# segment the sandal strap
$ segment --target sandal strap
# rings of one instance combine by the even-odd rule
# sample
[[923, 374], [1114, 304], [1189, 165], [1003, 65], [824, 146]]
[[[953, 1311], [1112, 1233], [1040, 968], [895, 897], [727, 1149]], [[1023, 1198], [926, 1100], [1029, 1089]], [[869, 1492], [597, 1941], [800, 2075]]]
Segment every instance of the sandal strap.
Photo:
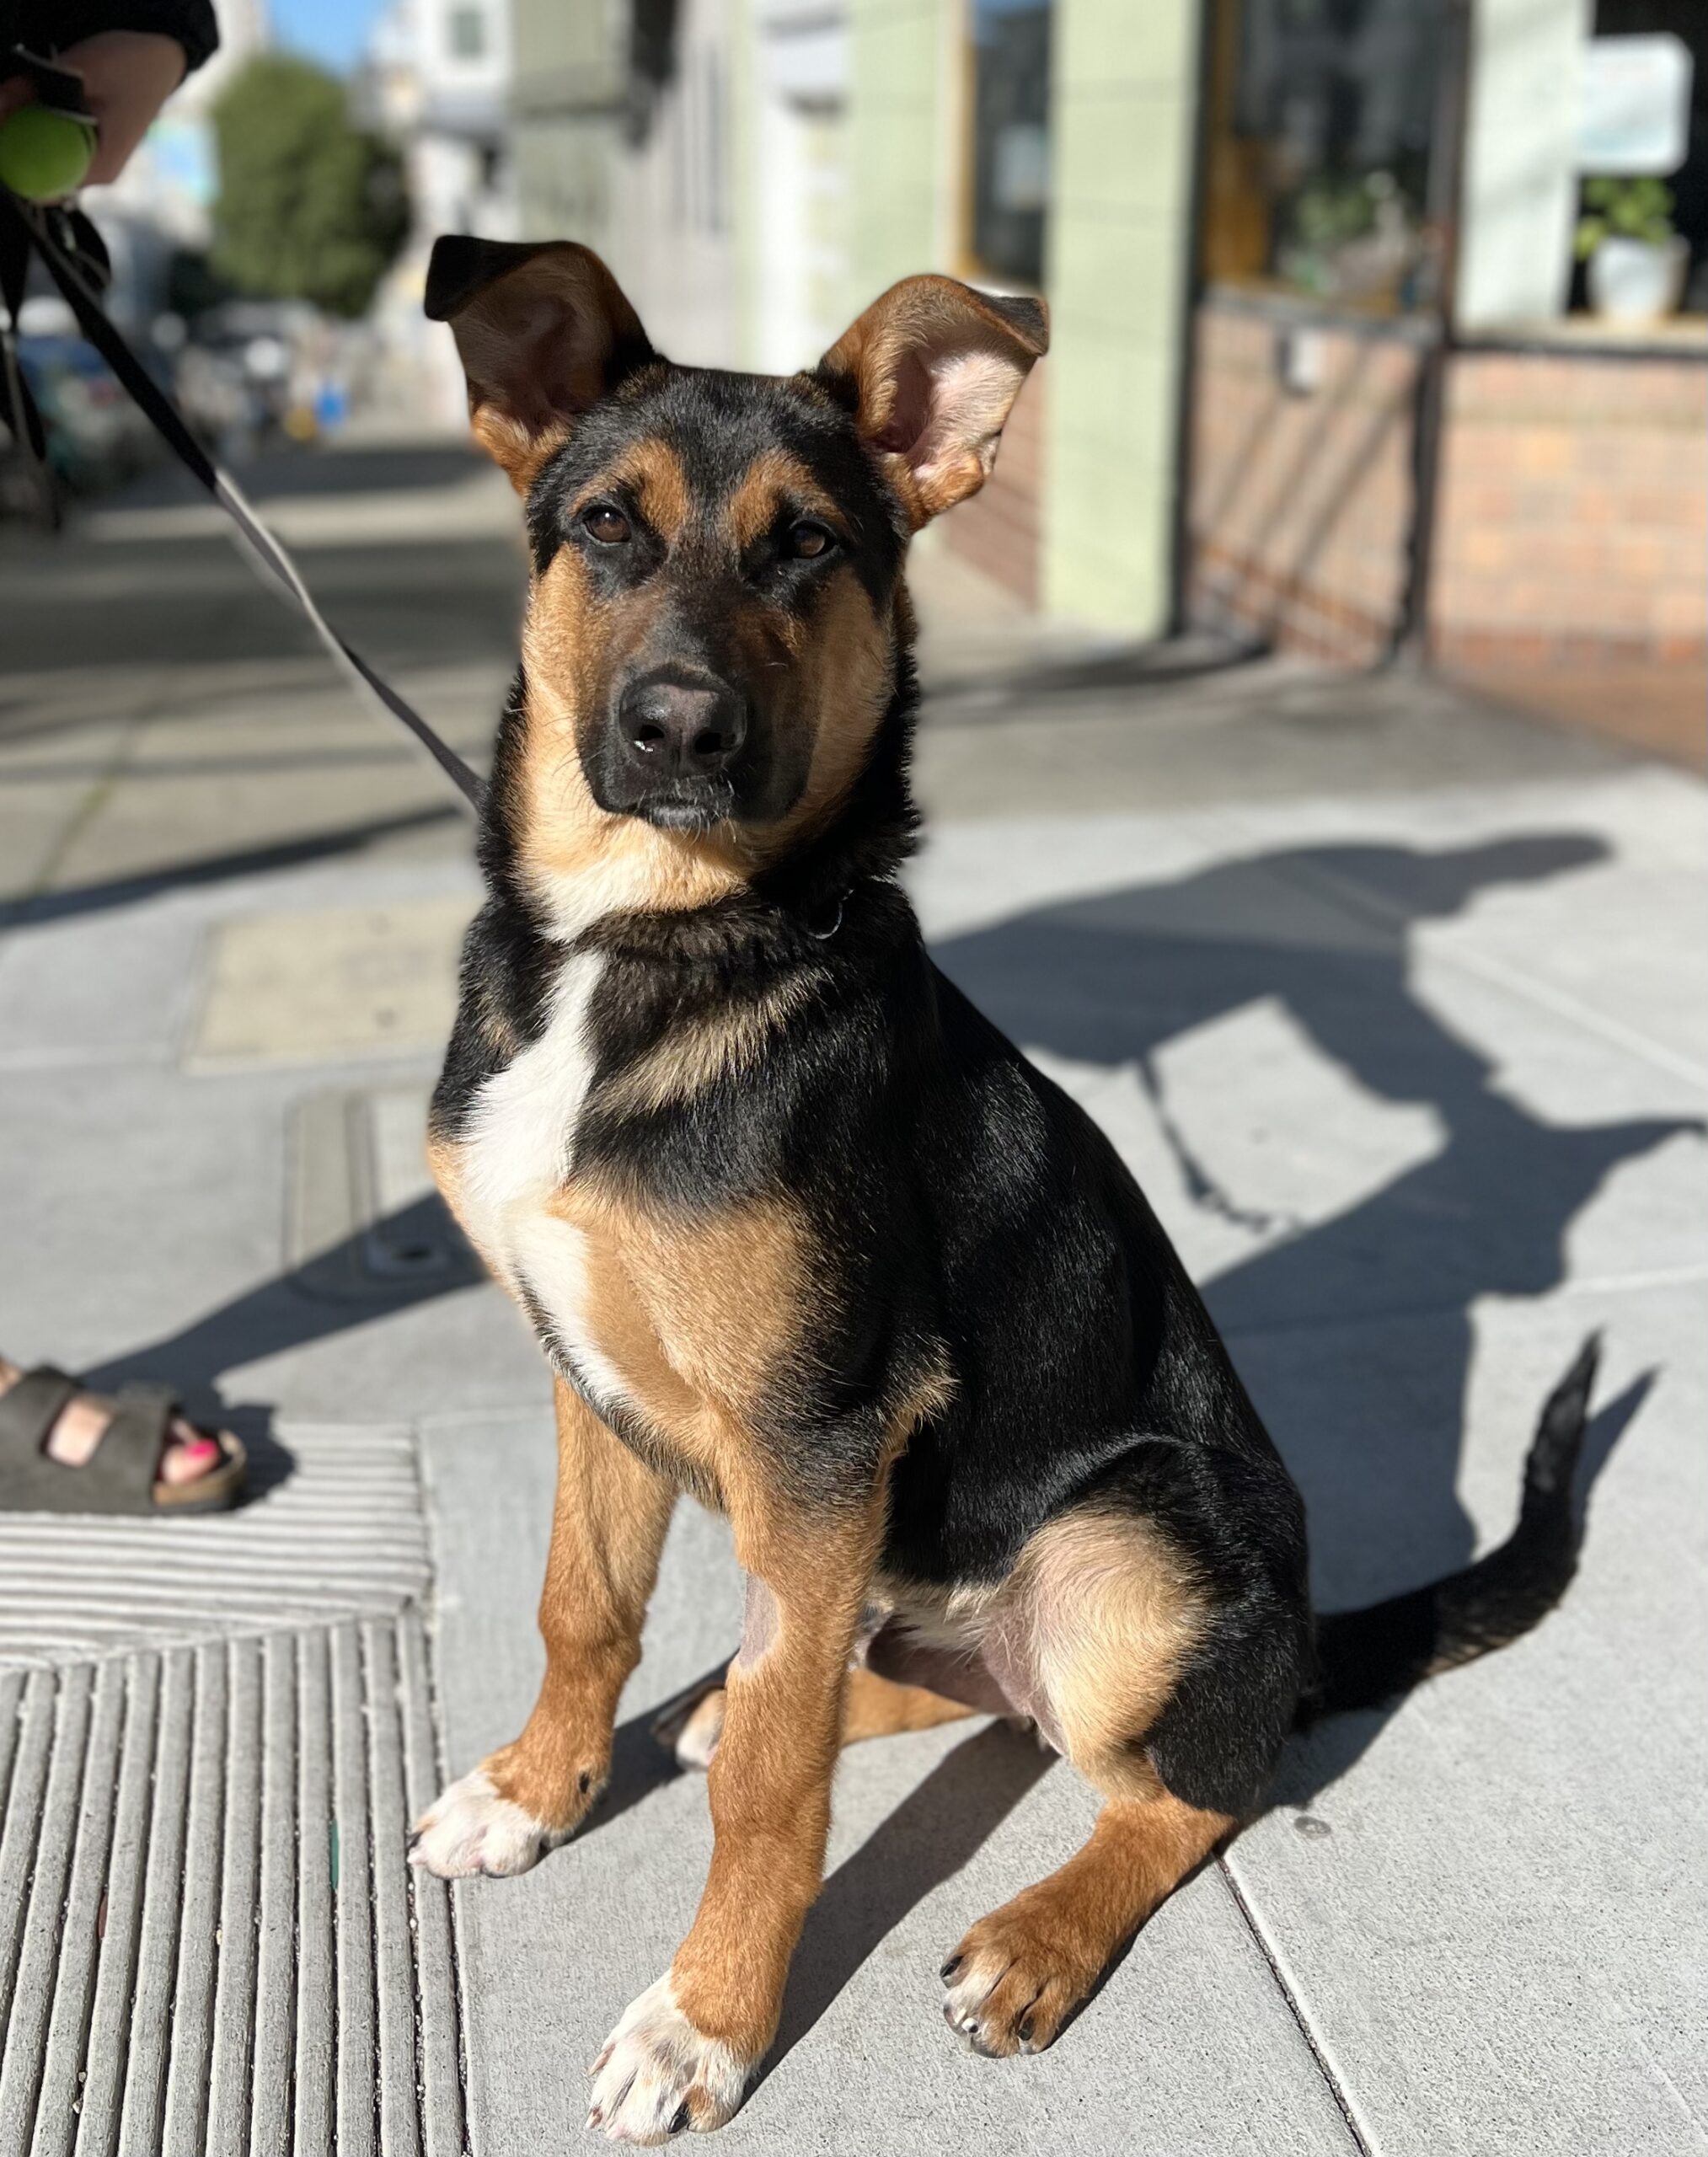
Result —
[[9, 1472], [13, 1464], [40, 1452], [62, 1410], [80, 1390], [78, 1381], [54, 1366], [40, 1365], [21, 1376], [0, 1397], [0, 1468]]
[[80, 1480], [94, 1475], [97, 1479], [88, 1502], [78, 1509], [93, 1512], [131, 1512], [151, 1511], [169, 1425], [179, 1405], [179, 1396], [169, 1385], [132, 1381], [122, 1387], [113, 1406], [111, 1420], [87, 1463], [72, 1471]]
[[[0, 1399], [0, 1510], [93, 1514], [144, 1514], [154, 1510], [153, 1492], [169, 1422], [178, 1407], [178, 1396], [170, 1387], [143, 1383], [130, 1383], [110, 1405], [110, 1419], [88, 1460], [78, 1467], [56, 1460], [41, 1449], [57, 1414], [83, 1389], [62, 1373], [45, 1370], [30, 1373]], [[4, 1413], [13, 1395], [39, 1378], [44, 1382], [26, 1398], [29, 1421], [23, 1409], [8, 1420]], [[23, 1433], [34, 1430], [33, 1442], [25, 1443]]]

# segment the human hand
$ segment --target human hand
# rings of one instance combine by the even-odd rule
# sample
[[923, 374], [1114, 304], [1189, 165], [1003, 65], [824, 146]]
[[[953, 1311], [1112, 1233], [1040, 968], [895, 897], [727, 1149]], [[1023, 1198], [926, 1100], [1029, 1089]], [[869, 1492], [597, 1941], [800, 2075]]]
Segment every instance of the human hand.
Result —
[[[88, 184], [103, 184], [116, 179], [163, 104], [185, 77], [186, 55], [174, 39], [158, 34], [115, 30], [99, 33], [71, 45], [55, 56], [60, 63], [82, 75], [84, 94], [98, 130], [97, 150], [86, 178]], [[34, 91], [27, 78], [17, 78], [0, 84], [0, 119], [33, 98]]]

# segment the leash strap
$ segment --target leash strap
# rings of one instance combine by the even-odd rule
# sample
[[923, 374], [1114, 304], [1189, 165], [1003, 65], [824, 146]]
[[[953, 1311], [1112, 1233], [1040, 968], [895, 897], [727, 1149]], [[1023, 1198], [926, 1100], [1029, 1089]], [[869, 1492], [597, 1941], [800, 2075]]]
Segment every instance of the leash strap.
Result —
[[169, 397], [160, 388], [105, 313], [81, 264], [62, 246], [46, 213], [0, 188], [0, 222], [13, 221], [39, 254], [88, 340], [185, 467], [229, 517], [253, 559], [298, 607], [340, 669], [387, 713], [409, 730], [472, 809], [479, 811], [484, 795], [483, 783], [449, 745], [325, 620], [288, 551], [261, 521], [233, 479], [209, 458]]

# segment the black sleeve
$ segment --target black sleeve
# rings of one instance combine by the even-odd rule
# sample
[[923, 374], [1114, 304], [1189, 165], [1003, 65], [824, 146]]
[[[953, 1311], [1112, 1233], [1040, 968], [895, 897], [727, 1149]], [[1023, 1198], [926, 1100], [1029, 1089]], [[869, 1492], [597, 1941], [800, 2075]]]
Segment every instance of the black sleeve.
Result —
[[14, 13], [18, 25], [14, 38], [38, 52], [57, 51], [100, 31], [122, 29], [160, 34], [174, 39], [185, 51], [187, 72], [194, 72], [217, 49], [218, 34], [211, 0], [25, 0], [14, 10], [0, 5], [0, 20], [9, 31]]

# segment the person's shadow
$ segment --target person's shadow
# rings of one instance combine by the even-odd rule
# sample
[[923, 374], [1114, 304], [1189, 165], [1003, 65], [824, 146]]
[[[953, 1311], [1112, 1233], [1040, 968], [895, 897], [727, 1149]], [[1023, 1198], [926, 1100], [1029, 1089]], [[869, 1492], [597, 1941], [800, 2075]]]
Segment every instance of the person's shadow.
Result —
[[[1356, 1602], [1465, 1562], [1473, 1532], [1455, 1492], [1473, 1304], [1479, 1297], [1539, 1297], [1563, 1280], [1566, 1237], [1610, 1169], [1696, 1123], [1661, 1118], [1569, 1128], [1545, 1122], [1514, 1103], [1486, 1056], [1449, 1030], [1411, 990], [1411, 930], [1449, 916], [1487, 887], [1555, 875], [1602, 858], [1597, 840], [1555, 833], [1432, 854], [1394, 845], [1304, 848], [1223, 864], [1182, 880], [1067, 902], [947, 941], [934, 954], [945, 972], [1015, 1040], [1079, 1062], [1152, 1072], [1156, 1052], [1171, 1041], [1265, 998], [1279, 1004], [1313, 1048], [1383, 1104], [1430, 1110], [1442, 1137], [1429, 1158], [1332, 1218], [1278, 1231], [1262, 1249], [1203, 1286], [1213, 1313], [1240, 1361], [1241, 1342], [1258, 1355], [1280, 1335], [1310, 1330], [1321, 1344], [1288, 1361], [1288, 1391], [1269, 1405], [1277, 1438], [1309, 1498], [1318, 1590], [1327, 1599]], [[1382, 1320], [1403, 1336], [1404, 1394], [1355, 1383], [1349, 1332]], [[1220, 1193], [1187, 1157], [1185, 1180], [1220, 1207], [1238, 1212], [1240, 1193]], [[1335, 1134], [1317, 1131], [1309, 1143], [1331, 1159]], [[1382, 1427], [1349, 1427], [1348, 1412]]]

